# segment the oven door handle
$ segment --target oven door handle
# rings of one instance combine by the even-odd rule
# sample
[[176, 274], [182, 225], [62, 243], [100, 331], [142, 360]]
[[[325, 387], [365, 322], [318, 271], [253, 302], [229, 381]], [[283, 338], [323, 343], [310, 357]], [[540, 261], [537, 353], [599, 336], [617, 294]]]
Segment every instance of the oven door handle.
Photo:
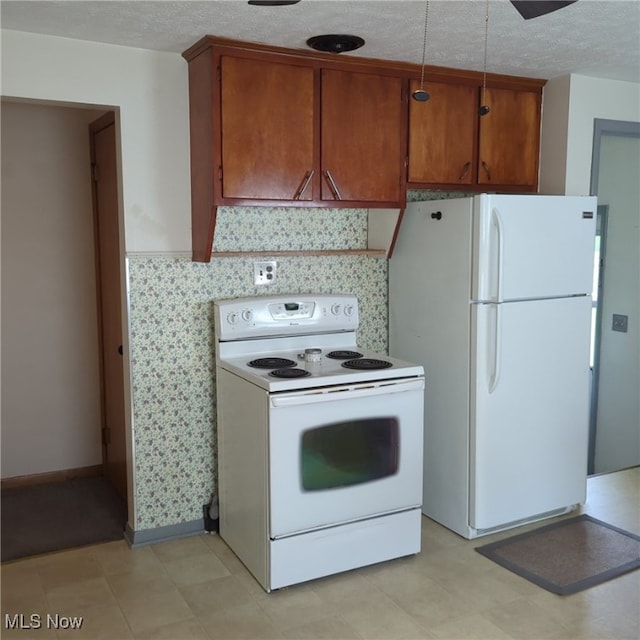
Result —
[[285, 407], [305, 405], [342, 400], [392, 394], [424, 389], [424, 379], [420, 378], [406, 382], [395, 382], [390, 384], [376, 383], [355, 388], [349, 387], [344, 390], [315, 390], [311, 392], [292, 395], [271, 396], [271, 407]]

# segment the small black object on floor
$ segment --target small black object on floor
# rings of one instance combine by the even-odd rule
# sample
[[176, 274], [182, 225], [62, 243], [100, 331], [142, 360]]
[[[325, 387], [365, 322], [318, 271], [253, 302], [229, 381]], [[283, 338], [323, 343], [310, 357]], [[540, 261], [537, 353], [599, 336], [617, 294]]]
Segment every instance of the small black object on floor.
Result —
[[92, 476], [47, 484], [3, 490], [1, 496], [1, 558], [3, 562], [29, 556], [81, 546], [122, 539], [127, 519], [127, 505], [104, 476]]

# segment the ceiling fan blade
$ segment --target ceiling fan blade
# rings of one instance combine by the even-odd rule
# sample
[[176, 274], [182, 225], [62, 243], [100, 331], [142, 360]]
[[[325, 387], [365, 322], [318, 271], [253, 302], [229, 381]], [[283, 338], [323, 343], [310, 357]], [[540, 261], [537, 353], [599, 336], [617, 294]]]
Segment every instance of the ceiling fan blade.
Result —
[[578, 0], [511, 0], [512, 5], [516, 8], [521, 15], [526, 20], [542, 16], [560, 9], [572, 4]]

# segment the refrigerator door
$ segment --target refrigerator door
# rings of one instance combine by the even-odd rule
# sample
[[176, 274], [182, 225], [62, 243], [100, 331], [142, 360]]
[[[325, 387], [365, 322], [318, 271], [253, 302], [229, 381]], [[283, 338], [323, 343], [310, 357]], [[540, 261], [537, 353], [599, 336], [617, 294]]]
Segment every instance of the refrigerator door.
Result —
[[597, 201], [595, 197], [522, 195], [483, 195], [474, 198], [474, 258], [472, 284], [472, 300], [493, 302], [545, 298], [590, 293], [592, 289], [593, 260]]
[[587, 457], [589, 413], [589, 347], [591, 298], [585, 297], [493, 304], [472, 304], [472, 364], [470, 446], [470, 526], [477, 530], [490, 529], [583, 502], [586, 496]]

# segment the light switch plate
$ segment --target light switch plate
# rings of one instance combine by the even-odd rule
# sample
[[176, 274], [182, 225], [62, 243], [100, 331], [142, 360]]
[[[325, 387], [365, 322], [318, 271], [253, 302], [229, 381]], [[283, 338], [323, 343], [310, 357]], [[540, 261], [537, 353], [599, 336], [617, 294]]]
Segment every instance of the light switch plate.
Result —
[[612, 331], [625, 332], [625, 334], [628, 330], [628, 316], [619, 314], [613, 314], [612, 325]]

